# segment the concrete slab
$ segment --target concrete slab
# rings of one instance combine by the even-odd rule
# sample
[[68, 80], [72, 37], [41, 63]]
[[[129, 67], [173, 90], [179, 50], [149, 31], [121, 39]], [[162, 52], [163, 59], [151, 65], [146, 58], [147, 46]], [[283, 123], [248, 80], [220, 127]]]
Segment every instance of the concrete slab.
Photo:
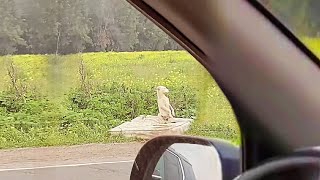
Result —
[[190, 126], [193, 121], [193, 119], [178, 118], [174, 118], [173, 122], [165, 124], [160, 122], [157, 116], [140, 116], [128, 122], [126, 122], [110, 130], [110, 133], [114, 135], [119, 135], [119, 134], [123, 135], [127, 137], [136, 137], [144, 139], [150, 139], [160, 135], [180, 135], [182, 134], [189, 129]]

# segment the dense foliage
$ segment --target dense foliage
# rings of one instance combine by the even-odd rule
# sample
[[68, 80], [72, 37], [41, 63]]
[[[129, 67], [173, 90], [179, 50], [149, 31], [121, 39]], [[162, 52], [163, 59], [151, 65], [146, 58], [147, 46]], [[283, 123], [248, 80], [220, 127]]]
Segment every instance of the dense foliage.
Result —
[[132, 8], [127, 2], [120, 0], [0, 0], [0, 55], [11, 54], [66, 54], [82, 52], [113, 51], [130, 51], [153, 50], [168, 50], [181, 49], [178, 45], [162, 31], [149, 21], [135, 9]]
[[[82, 52], [121, 51], [165, 50], [175, 50], [180, 48], [174, 41], [147, 19], [125, 1], [119, 0], [0, 0], [0, 55], [9, 54], [66, 54]], [[260, 0], [279, 18], [290, 28], [300, 35], [314, 37], [319, 35], [320, 25], [319, 14], [320, 3], [316, 0], [284, 0], [280, 1], [276, 0]]]
[[183, 51], [164, 51], [160, 52], [91, 53], [61, 56], [29, 55], [21, 55], [0, 57], [0, 87], [0, 148], [34, 146], [41, 146], [98, 142], [123, 141], [123, 137], [113, 137], [108, 133], [109, 129], [140, 115], [158, 115], [155, 87], [161, 85], [168, 86], [170, 99], [178, 117], [192, 118], [196, 119], [195, 127], [189, 132], [192, 134], [236, 140], [239, 138], [239, 131], [230, 106], [228, 102], [218, 87], [204, 68], [199, 64], [187, 53]]

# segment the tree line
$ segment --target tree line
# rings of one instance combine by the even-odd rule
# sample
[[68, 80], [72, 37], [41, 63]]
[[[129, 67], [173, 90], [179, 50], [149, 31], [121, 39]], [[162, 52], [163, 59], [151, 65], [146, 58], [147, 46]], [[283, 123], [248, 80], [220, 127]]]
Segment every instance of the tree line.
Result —
[[[181, 47], [168, 36], [131, 6], [124, 0], [0, 0], [0, 55], [13, 54], [68, 54], [82, 52], [115, 51], [129, 51], [156, 50], [181, 49]], [[275, 14], [291, 29], [300, 35], [315, 36], [320, 36], [320, 0], [260, 0], [265, 5]]]
[[0, 55], [13, 54], [68, 54], [82, 52], [117, 51], [165, 50], [172, 49], [182, 49], [178, 44], [126, 2], [122, 0], [0, 0]]

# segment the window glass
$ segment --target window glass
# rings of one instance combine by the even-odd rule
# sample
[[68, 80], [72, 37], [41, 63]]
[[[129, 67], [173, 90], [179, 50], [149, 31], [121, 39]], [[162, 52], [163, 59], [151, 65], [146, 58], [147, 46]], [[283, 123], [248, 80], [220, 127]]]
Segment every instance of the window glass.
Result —
[[[210, 74], [194, 58], [172, 39], [124, 0], [0, 0], [0, 160], [0, 179], [102, 179], [128, 179], [135, 157], [145, 141], [140, 137], [125, 136], [123, 129], [112, 131], [116, 128], [137, 118], [158, 117], [159, 113], [157, 87], [164, 86], [170, 91], [166, 94], [172, 107], [169, 112], [176, 118], [193, 119], [192, 123], [184, 134], [225, 139], [237, 145], [240, 145], [240, 132], [231, 106]], [[15, 168], [18, 171], [8, 171]]]
[[285, 25], [317, 56], [320, 57], [320, 18], [319, 20], [320, 13], [319, 8], [320, 10], [320, 1], [316, 0], [307, 0], [303, 1], [299, 0], [258, 0]]
[[162, 155], [157, 164], [155, 170], [153, 174], [161, 177], [164, 177], [165, 172], [164, 171], [164, 156]]
[[192, 164], [191, 164], [185, 160], [183, 159], [182, 158], [182, 163], [184, 171], [185, 176], [185, 180], [196, 180], [195, 174], [193, 168], [192, 169]]
[[182, 170], [182, 164], [181, 164], [179, 159], [177, 156], [177, 154], [173, 154], [172, 152], [167, 151], [163, 154], [164, 164], [164, 179], [169, 180], [181, 180], [183, 179]]

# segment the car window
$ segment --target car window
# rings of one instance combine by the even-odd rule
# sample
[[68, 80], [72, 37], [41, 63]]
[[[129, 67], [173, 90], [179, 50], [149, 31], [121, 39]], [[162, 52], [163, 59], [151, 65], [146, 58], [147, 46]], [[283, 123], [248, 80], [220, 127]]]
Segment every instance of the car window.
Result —
[[192, 167], [192, 165], [184, 156], [179, 153], [178, 153], [171, 148], [164, 152], [158, 161], [154, 171], [153, 175], [159, 176], [163, 178], [168, 180], [173, 179], [183, 179], [183, 176], [185, 180], [194, 180], [196, 179], [194, 171]]
[[158, 175], [156, 176], [164, 177], [165, 173], [164, 171], [165, 167], [164, 159], [164, 155], [162, 155], [158, 161], [156, 167], [155, 166], [155, 170], [153, 174], [154, 175]]
[[184, 159], [182, 159], [182, 163], [184, 171], [185, 176], [185, 180], [196, 180], [195, 174], [193, 168], [192, 169], [192, 164], [191, 164]]
[[[194, 136], [226, 139], [236, 145], [240, 145], [240, 131], [230, 104], [215, 81], [203, 66], [178, 44], [139, 12], [123, 0], [0, 0], [0, 135], [0, 179], [74, 179], [98, 179], [102, 177], [109, 179], [128, 179], [135, 157], [142, 146], [153, 132], [132, 134], [120, 125], [131, 123], [147, 122], [151, 124], [137, 125], [134, 127], [159, 127], [152, 124], [159, 119], [167, 121], [166, 117], [192, 120], [184, 134]], [[164, 112], [159, 112], [158, 91], [163, 91], [169, 99], [170, 109]], [[176, 176], [181, 176], [176, 156], [168, 155], [170, 163], [166, 165], [169, 171], [179, 172]]]
[[163, 154], [164, 166], [164, 170], [165, 174], [164, 175], [164, 179], [169, 180], [183, 180], [185, 176], [181, 160], [179, 157], [180, 156], [172, 151], [168, 150]]
[[320, 1], [316, 0], [309, 0], [305, 1], [297, 0], [285, 0], [281, 1], [275, 0], [258, 0], [272, 13], [288, 28], [319, 58], [320, 56], [320, 18], [319, 20], [320, 13], [319, 8], [320, 10]]

